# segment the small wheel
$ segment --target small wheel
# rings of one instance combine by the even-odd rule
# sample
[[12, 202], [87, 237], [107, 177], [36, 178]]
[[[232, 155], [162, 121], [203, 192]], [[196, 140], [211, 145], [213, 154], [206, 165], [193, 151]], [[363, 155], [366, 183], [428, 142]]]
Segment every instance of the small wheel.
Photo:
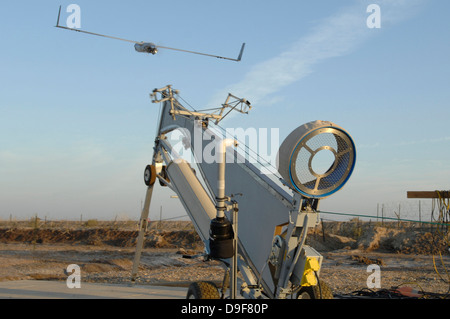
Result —
[[[164, 180], [170, 183], [170, 179], [167, 173], [167, 168], [166, 166], [162, 166], [161, 173], [160, 171], [160, 176], [164, 178]], [[167, 187], [167, 183], [166, 185], [163, 181], [162, 182], [160, 178], [159, 180], [159, 184], [163, 187]]]
[[324, 282], [323, 281], [319, 281], [318, 285], [312, 286], [306, 286], [301, 288], [297, 295], [297, 299], [333, 299], [333, 295], [331, 290], [329, 286]]
[[199, 282], [195, 282], [190, 284], [189, 289], [188, 287], [187, 298], [185, 299], [220, 299], [220, 295], [218, 290], [216, 286], [213, 282], [209, 282], [201, 281]]
[[154, 165], [147, 165], [144, 172], [144, 181], [147, 186], [150, 186], [154, 184], [156, 179], [156, 169]]

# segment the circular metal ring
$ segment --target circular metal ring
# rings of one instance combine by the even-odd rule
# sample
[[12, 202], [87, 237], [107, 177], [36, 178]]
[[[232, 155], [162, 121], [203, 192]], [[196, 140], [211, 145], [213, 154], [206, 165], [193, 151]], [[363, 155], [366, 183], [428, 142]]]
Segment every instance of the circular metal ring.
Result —
[[[356, 150], [353, 140], [347, 132], [335, 124], [330, 122], [317, 121], [303, 125], [291, 133], [281, 145], [279, 153], [279, 172], [291, 188], [306, 197], [315, 198], [321, 198], [326, 197], [338, 191], [347, 182], [353, 171], [356, 158]], [[328, 158], [321, 159], [317, 154], [328, 154]], [[317, 161], [322, 170], [317, 169]]]

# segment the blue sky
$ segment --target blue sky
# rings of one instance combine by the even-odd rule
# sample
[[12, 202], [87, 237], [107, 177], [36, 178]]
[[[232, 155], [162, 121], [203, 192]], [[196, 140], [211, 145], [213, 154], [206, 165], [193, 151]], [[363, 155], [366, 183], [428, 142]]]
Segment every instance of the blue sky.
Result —
[[[143, 170], [151, 160], [159, 106], [151, 103], [148, 94], [155, 88], [172, 84], [184, 99], [197, 108], [212, 107], [224, 102], [227, 92], [252, 100], [253, 108], [249, 115], [236, 115], [222, 122], [224, 127], [280, 128], [280, 142], [296, 127], [313, 120], [329, 120], [345, 128], [355, 140], [358, 157], [354, 174], [344, 189], [321, 202], [322, 210], [375, 215], [377, 203], [405, 201], [407, 190], [449, 189], [450, 134], [448, 128], [450, 116], [450, 22], [448, 18], [450, 3], [444, 0], [338, 1], [232, 1], [132, 1], [4, 1], [0, 3], [1, 50], [0, 59], [0, 219], [27, 218], [36, 215], [53, 219], [89, 219], [138, 218], [144, 197]], [[162, 50], [155, 56], [135, 52], [132, 44], [91, 36], [54, 28], [59, 5], [63, 6], [62, 23], [70, 15], [63, 10], [73, 2], [81, 7], [81, 29], [139, 41], [149, 41], [166, 46], [236, 57], [243, 42], [247, 44], [243, 59], [240, 63], [183, 53]], [[161, 205], [164, 217], [184, 215], [183, 209], [167, 190], [156, 189], [150, 217], [158, 219]], [[381, 29], [369, 29], [366, 24], [368, 4], [378, 4], [381, 9]]]

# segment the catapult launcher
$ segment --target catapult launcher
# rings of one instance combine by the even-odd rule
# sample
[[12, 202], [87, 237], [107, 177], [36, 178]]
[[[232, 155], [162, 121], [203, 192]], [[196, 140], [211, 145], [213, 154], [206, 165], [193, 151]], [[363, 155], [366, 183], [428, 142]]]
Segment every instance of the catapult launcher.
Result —
[[[238, 294], [248, 299], [269, 298], [283, 299], [290, 298], [323, 298], [328, 286], [319, 278], [323, 257], [312, 247], [305, 244], [308, 229], [319, 224], [319, 201], [339, 191], [349, 179], [353, 171], [356, 158], [356, 149], [351, 136], [341, 127], [329, 121], [315, 121], [300, 126], [287, 136], [278, 150], [277, 176], [262, 174], [260, 169], [239, 152], [238, 146], [240, 142], [217, 133], [214, 128], [231, 110], [247, 114], [252, 105], [247, 100], [238, 98], [230, 94], [221, 108], [213, 112], [194, 111], [183, 106], [176, 91], [169, 85], [161, 89], [155, 89], [151, 95], [154, 103], [162, 103], [152, 161], [145, 169], [144, 178], [147, 187], [131, 280], [136, 279], [153, 190], [158, 184], [172, 189], [178, 196], [204, 244], [204, 259], [222, 261], [225, 269], [224, 284], [220, 289], [210, 282], [193, 282], [187, 292], [187, 298], [236, 298]], [[196, 162], [189, 161], [178, 155], [167, 136], [176, 130], [183, 132], [183, 144], [185, 149], [190, 149]], [[317, 162], [328, 156], [326, 165], [321, 167]], [[214, 155], [214, 160], [204, 158], [205, 153]]]

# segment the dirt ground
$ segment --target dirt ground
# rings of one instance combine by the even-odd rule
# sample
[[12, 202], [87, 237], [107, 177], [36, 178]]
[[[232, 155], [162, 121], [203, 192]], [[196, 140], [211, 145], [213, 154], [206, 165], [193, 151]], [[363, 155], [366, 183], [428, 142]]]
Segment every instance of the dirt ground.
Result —
[[[412, 228], [407, 225], [400, 227], [351, 222], [330, 222], [314, 230], [309, 234], [307, 243], [321, 253], [324, 258], [319, 278], [329, 285], [335, 297], [348, 297], [366, 295], [391, 298], [393, 287], [405, 288], [410, 287], [425, 294], [420, 296], [430, 298], [445, 298], [449, 292], [450, 266], [450, 255], [448, 249], [448, 234], [436, 237], [434, 231]], [[66, 281], [68, 275], [66, 269], [69, 264], [80, 265], [82, 282], [130, 283], [138, 226], [133, 222], [124, 223], [91, 221], [80, 223], [31, 221], [19, 223], [0, 223], [0, 281], [33, 279]], [[202, 253], [203, 247], [190, 222], [158, 222], [149, 224], [136, 284], [169, 285], [186, 286], [192, 282], [206, 280], [221, 283], [224, 271], [219, 262], [204, 262], [202, 258], [187, 259], [182, 256]], [[381, 288], [369, 290], [367, 286], [368, 277], [374, 272], [367, 268], [372, 264], [380, 265]]]

